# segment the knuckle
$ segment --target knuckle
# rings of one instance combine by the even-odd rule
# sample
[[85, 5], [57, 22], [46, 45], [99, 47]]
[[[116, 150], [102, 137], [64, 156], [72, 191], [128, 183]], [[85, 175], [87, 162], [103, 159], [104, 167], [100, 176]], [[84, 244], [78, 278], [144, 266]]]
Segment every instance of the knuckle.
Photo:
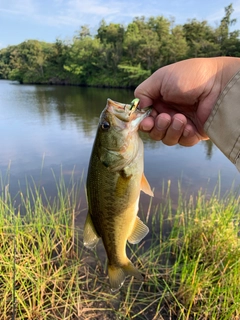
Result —
[[175, 140], [169, 139], [165, 137], [165, 138], [162, 139], [163, 143], [168, 146], [172, 146], [178, 144], [178, 140]]
[[152, 140], [161, 141], [163, 138], [163, 136], [158, 134], [156, 134], [152, 132], [149, 133], [150, 138], [154, 139]]
[[154, 127], [150, 133], [149, 134], [151, 138], [157, 141], [158, 141], [162, 140], [165, 136], [166, 131], [160, 131], [158, 130]]

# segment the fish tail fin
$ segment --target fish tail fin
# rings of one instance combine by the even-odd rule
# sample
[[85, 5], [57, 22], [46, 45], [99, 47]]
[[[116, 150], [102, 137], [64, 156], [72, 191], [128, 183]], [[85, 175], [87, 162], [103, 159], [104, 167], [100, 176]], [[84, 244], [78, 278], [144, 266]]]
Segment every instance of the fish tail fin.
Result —
[[136, 267], [132, 264], [130, 260], [128, 260], [127, 263], [121, 266], [118, 266], [108, 265], [108, 273], [111, 289], [112, 292], [114, 292], [120, 289], [124, 282], [127, 275], [131, 275], [140, 280], [143, 281], [144, 277], [143, 276]]

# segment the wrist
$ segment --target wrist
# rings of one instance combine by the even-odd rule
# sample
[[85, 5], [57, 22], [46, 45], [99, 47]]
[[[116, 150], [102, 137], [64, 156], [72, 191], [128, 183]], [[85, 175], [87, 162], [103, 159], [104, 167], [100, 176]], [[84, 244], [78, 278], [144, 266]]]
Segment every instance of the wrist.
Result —
[[218, 73], [219, 80], [220, 84], [220, 93], [222, 93], [222, 92], [226, 86], [236, 74], [240, 69], [240, 58], [230, 57], [218, 57], [217, 60], [218, 70], [220, 70]]

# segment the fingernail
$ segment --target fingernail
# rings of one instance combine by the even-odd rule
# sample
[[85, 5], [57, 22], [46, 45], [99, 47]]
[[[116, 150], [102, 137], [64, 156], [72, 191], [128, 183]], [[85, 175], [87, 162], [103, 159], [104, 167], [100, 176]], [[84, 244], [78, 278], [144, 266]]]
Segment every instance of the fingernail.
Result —
[[177, 118], [176, 117], [173, 121], [172, 126], [173, 129], [177, 131], [181, 130], [183, 126], [183, 122]]
[[167, 129], [168, 125], [169, 127], [170, 121], [167, 119], [159, 117], [157, 120], [156, 127], [157, 125], [158, 130], [163, 130]]
[[183, 132], [183, 136], [186, 137], [188, 137], [190, 132], [190, 131], [185, 129]]
[[141, 128], [142, 131], [149, 131], [149, 127], [142, 125]]

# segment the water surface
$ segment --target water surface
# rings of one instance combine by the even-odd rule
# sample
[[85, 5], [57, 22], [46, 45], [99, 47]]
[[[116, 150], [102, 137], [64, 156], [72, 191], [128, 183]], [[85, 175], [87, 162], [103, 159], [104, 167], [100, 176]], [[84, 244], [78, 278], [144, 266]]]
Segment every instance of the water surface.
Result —
[[[130, 102], [133, 98], [133, 91], [120, 89], [85, 88], [79, 87], [32, 85], [19, 85], [18, 83], [1, 80], [0, 85], [0, 171], [3, 178], [10, 167], [10, 190], [13, 195], [26, 184], [26, 177], [32, 177], [36, 182], [40, 180], [49, 196], [56, 193], [52, 169], [57, 177], [62, 169], [65, 176], [70, 176], [73, 170], [75, 178], [79, 180], [83, 172], [85, 180], [92, 145], [94, 139], [99, 116], [106, 103], [107, 98], [126, 103]], [[210, 194], [217, 182], [220, 173], [221, 181], [222, 192], [230, 189], [234, 179], [236, 187], [240, 182], [240, 178], [237, 170], [223, 154], [209, 142], [203, 142], [191, 148], [177, 146], [171, 147], [166, 146], [161, 143], [150, 140], [147, 135], [143, 135], [145, 146], [145, 174], [155, 191], [155, 202], [160, 202], [163, 181], [171, 180], [171, 195], [173, 199], [177, 199], [178, 182], [181, 181], [183, 191], [196, 194], [199, 189], [207, 187]], [[150, 200], [144, 195], [141, 199], [143, 206]], [[82, 203], [86, 206], [84, 191], [82, 197]]]

